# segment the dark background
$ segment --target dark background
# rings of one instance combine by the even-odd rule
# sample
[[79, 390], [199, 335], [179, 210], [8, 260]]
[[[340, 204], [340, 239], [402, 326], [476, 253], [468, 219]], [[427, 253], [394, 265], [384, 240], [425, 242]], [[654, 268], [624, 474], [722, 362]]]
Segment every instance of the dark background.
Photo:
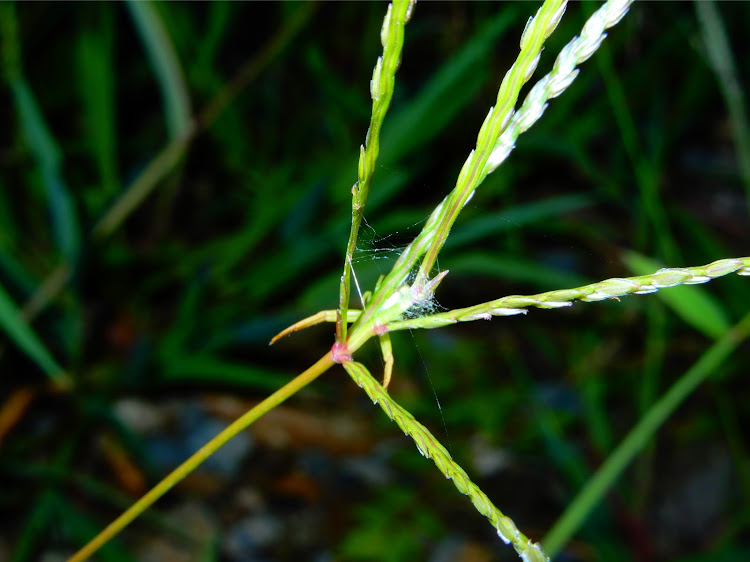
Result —
[[[0, 95], [0, 283], [11, 300], [1, 311], [4, 333], [12, 333], [23, 313], [44, 347], [26, 354], [8, 336], [0, 339], [0, 560], [60, 560], [80, 547], [127, 506], [232, 420], [319, 358], [333, 344], [333, 325], [314, 327], [267, 347], [274, 333], [304, 316], [335, 307], [350, 215], [350, 191], [370, 114], [369, 82], [379, 46], [384, 3], [159, 3], [138, 20], [129, 5], [110, 3], [0, 5], [3, 86]], [[747, 254], [748, 204], [727, 104], [705, 53], [704, 35], [692, 3], [639, 3], [634, 6], [565, 94], [552, 101], [542, 120], [520, 139], [508, 161], [486, 180], [460, 217], [438, 265], [451, 271], [437, 292], [437, 307], [445, 309], [636, 274], [625, 262], [626, 251], [635, 251], [664, 266], [690, 266]], [[439, 438], [491, 499], [528, 535], [539, 540], [644, 412], [748, 309], [748, 280], [730, 275], [699, 289], [713, 315], [686, 320], [658, 295], [640, 296], [410, 334], [394, 334], [396, 365], [390, 392]], [[513, 560], [516, 555], [496, 538], [495, 531], [337, 367], [237, 438], [100, 552], [100, 560]], [[518, 39], [535, 3], [421, 3], [407, 27], [405, 47], [354, 267], [362, 290], [372, 287], [454, 183], [503, 77], [518, 52]], [[744, 344], [678, 409], [585, 523], [558, 560], [736, 560], [749, 556], [748, 347]], [[720, 3], [719, 10], [741, 89], [748, 80], [747, 3]], [[540, 78], [596, 5], [575, 3], [548, 44], [535, 77]], [[129, 215], [105, 223], [124, 198], [145, 188]], [[383, 367], [374, 344], [357, 355], [377, 375]], [[64, 371], [39, 368], [44, 349]], [[153, 62], [171, 51], [177, 64]], [[172, 109], [179, 98], [189, 100], [182, 112]], [[699, 306], [689, 292], [682, 307]]]

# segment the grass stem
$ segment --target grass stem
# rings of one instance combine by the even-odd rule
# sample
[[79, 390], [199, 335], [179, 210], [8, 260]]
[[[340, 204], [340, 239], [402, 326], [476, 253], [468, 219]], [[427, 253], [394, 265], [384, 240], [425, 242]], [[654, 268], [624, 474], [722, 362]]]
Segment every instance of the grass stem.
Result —
[[542, 542], [549, 556], [554, 557], [567, 542], [633, 459], [650, 441], [658, 429], [675, 410], [718, 366], [722, 364], [743, 340], [750, 336], [750, 312], [745, 317], [705, 352], [695, 364], [679, 378], [675, 384], [655, 403], [641, 420], [629, 433], [569, 505]]
[[217, 450], [263, 415], [283, 402], [329, 369], [334, 363], [330, 353], [326, 353], [317, 362], [284, 386], [237, 419], [168, 475], [69, 559], [69, 562], [79, 562], [87, 559], [184, 478], [201, 464]]

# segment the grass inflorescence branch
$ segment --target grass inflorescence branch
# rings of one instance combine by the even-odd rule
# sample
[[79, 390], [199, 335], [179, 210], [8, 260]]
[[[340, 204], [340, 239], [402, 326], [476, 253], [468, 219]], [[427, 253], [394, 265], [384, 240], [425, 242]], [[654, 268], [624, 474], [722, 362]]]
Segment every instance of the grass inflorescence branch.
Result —
[[[582, 63], [594, 53], [606, 36], [605, 30], [617, 23], [627, 11], [632, 0], [609, 0], [585, 24], [580, 36], [569, 43], [557, 58], [553, 70], [534, 87], [519, 110], [513, 111], [521, 88], [530, 78], [536, 68], [544, 42], [555, 29], [565, 11], [566, 1], [547, 0], [534, 17], [530, 18], [521, 36], [519, 57], [501, 82], [496, 105], [491, 108], [479, 132], [476, 148], [470, 153], [459, 175], [455, 188], [434, 210], [420, 233], [401, 255], [392, 269], [370, 301], [370, 310], [364, 313], [352, 329], [371, 329], [375, 316], [381, 316], [375, 324], [392, 322], [398, 318], [380, 311], [390, 303], [395, 293], [402, 290], [417, 262], [422, 259], [419, 271], [408, 289], [412, 304], [431, 298], [437, 283], [429, 278], [430, 272], [457, 216], [482, 180], [504, 160], [512, 149], [517, 137], [541, 117], [548, 100], [560, 94], [573, 80], [577, 74], [576, 66]], [[348, 277], [351, 258], [347, 254], [347, 261], [342, 282], [340, 303], [348, 303]], [[339, 320], [337, 327], [338, 336], [346, 332], [346, 325]], [[408, 308], [407, 294], [402, 296], [403, 307]], [[359, 332], [355, 339], [358, 343], [364, 336]], [[340, 306], [343, 319], [346, 309]]]
[[428, 459], [432, 459], [436, 466], [446, 478], [452, 480], [457, 489], [464, 495], [468, 495], [477, 511], [486, 517], [497, 531], [499, 537], [507, 544], [511, 544], [525, 562], [543, 562], [549, 560], [539, 543], [534, 543], [521, 532], [510, 518], [502, 513], [479, 487], [471, 481], [466, 473], [437, 439], [405, 409], [392, 399], [385, 389], [374, 379], [365, 366], [357, 362], [351, 361], [343, 364], [347, 372], [358, 385], [363, 388], [373, 402], [378, 405], [399, 427], [405, 434], [412, 438], [421, 454]]
[[447, 197], [441, 213], [437, 236], [433, 238], [420, 267], [417, 283], [426, 281], [452, 226], [461, 210], [483, 178], [483, 171], [492, 152], [496, 141], [509, 124], [522, 86], [530, 79], [538, 64], [545, 41], [555, 29], [563, 16], [567, 4], [566, 0], [546, 0], [535, 16], [528, 20], [520, 39], [520, 52], [515, 62], [506, 74], [499, 88], [496, 104], [491, 108], [480, 129], [475, 149], [471, 151], [460, 172], [454, 188]]
[[[411, 305], [430, 299], [442, 276], [430, 281], [429, 273], [437, 253], [445, 242], [455, 218], [478, 184], [479, 175], [491, 153], [497, 138], [508, 125], [521, 88], [530, 78], [537, 66], [544, 41], [554, 30], [563, 16], [567, 2], [563, 0], [546, 0], [535, 16], [528, 20], [520, 39], [520, 53], [515, 63], [507, 73], [500, 86], [496, 105], [490, 110], [479, 132], [476, 149], [471, 152], [462, 169], [455, 188], [434, 210], [420, 233], [403, 252], [370, 300], [368, 307], [352, 328], [350, 347], [359, 346], [373, 326], [386, 324], [399, 318], [398, 309], [407, 310]], [[418, 261], [427, 254], [412, 284], [404, 287]], [[349, 284], [342, 278], [341, 302], [348, 302], [348, 297], [343, 293]], [[340, 324], [345, 328], [340, 320], [337, 324], [337, 335], [341, 334]], [[342, 307], [341, 319], [345, 311]], [[400, 297], [395, 297], [400, 290]]]
[[404, 39], [404, 27], [411, 17], [416, 0], [396, 0], [388, 6], [381, 30], [381, 41], [383, 48], [383, 55], [379, 57], [375, 66], [370, 84], [370, 92], [373, 104], [370, 124], [367, 132], [365, 145], [360, 146], [358, 170], [358, 178], [352, 189], [352, 219], [349, 239], [347, 245], [343, 272], [340, 285], [339, 304], [340, 315], [336, 324], [337, 342], [346, 341], [347, 323], [341, 319], [346, 318], [349, 305], [352, 259], [379, 152], [380, 144], [380, 130], [392, 98], [395, 82], [395, 74], [401, 62], [401, 55]]
[[526, 313], [528, 307], [551, 309], [571, 306], [574, 301], [594, 302], [609, 299], [618, 299], [625, 295], [654, 293], [660, 289], [680, 285], [701, 284], [722, 276], [733, 273], [743, 276], [750, 276], [750, 257], [717, 260], [708, 265], [684, 268], [663, 268], [652, 274], [626, 278], [613, 278], [576, 288], [556, 290], [529, 296], [513, 295], [465, 308], [452, 310], [419, 318], [407, 319], [391, 323], [388, 327], [389, 331], [420, 328], [430, 329], [457, 323], [484, 319], [488, 320], [495, 316], [506, 316]]
[[558, 96], [570, 86], [578, 74], [577, 67], [587, 60], [599, 48], [606, 36], [605, 31], [619, 22], [627, 12], [633, 0], [609, 0], [589, 18], [582, 29], [580, 36], [575, 38], [562, 49], [555, 62], [552, 71], [537, 82], [525, 99], [520, 109], [513, 115], [507, 128], [497, 139], [481, 177], [480, 182], [503, 162], [513, 149], [518, 136], [527, 130], [541, 117], [547, 106], [549, 100]]

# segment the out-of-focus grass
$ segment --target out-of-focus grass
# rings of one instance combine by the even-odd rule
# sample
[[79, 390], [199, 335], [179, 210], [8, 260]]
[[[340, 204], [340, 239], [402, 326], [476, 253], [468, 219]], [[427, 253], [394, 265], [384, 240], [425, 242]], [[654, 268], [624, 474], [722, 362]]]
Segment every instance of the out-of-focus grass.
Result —
[[[122, 508], [122, 499], [71, 484], [81, 474], [103, 487], [119, 485], [101, 445], [102, 435], [113, 436], [147, 478], [158, 477], [142, 437], [121, 428], [113, 409], [124, 397], [158, 401], [213, 391], [259, 399], [317, 358], [332, 343], [331, 327], [318, 327], [267, 348], [270, 335], [301, 316], [335, 306], [358, 148], [367, 130], [371, 70], [379, 50], [380, 4], [164, 4], [142, 13], [118, 4], [0, 5], [3, 118], [0, 185], [0, 322], [4, 331], [0, 412], [9, 412], [18, 388], [33, 394], [1, 441], [0, 554], [21, 561], [80, 545]], [[624, 249], [679, 267], [747, 253], [748, 209], [731, 132], [748, 124], [732, 123], [701, 43], [702, 31], [694, 13], [675, 4], [637, 4], [566, 94], [558, 98], [466, 208], [438, 264], [451, 271], [436, 297], [446, 308], [627, 274]], [[670, 296], [637, 297], [410, 335], [395, 334], [396, 369], [392, 392], [441, 438], [496, 503], [531, 536], [540, 537], [628, 431], [725, 328], [748, 311], [747, 280], [726, 277], [670, 303]], [[409, 27], [391, 115], [384, 125], [381, 154], [355, 266], [360, 284], [368, 289], [451, 186], [515, 51], [530, 4], [420, 3]], [[657, 442], [615, 485], [566, 553], [572, 560], [703, 559], [743, 551], [748, 520], [743, 501], [717, 485], [700, 490], [724, 496], [698, 533], [668, 511], [696, 479], [713, 475], [700, 450], [730, 461], [736, 479], [747, 479], [745, 348], [715, 369], [711, 390], [699, 390], [664, 427]], [[391, 559], [433, 557], [429, 544], [448, 536], [478, 542], [496, 559], [506, 556], [485, 524], [454, 492], [373, 409], [365, 407], [382, 455], [386, 491], [375, 487], [332, 510], [314, 550], [354, 558], [359, 541], [389, 542]], [[333, 374], [304, 396], [304, 411], [359, 414], [361, 405], [349, 383]], [[740, 82], [748, 82], [743, 25], [749, 15], [745, 3], [718, 5]], [[585, 15], [572, 4], [541, 65], [579, 29]], [[137, 533], [101, 552], [103, 559], [133, 559]], [[64, 372], [73, 381], [64, 393], [51, 390], [44, 375]], [[152, 519], [142, 521], [141, 533], [154, 537], [173, 535]], [[276, 453], [260, 446], [247, 462], [264, 466]], [[195, 125], [161, 161], [154, 159], [195, 119]], [[276, 508], [266, 482], [256, 486], [272, 510]], [[277, 544], [267, 554], [278, 559], [295, 555]], [[395, 529], [393, 507], [410, 522]], [[22, 477], [19, 465], [48, 467]], [[694, 475], [675, 490], [676, 474]], [[30, 316], [24, 305], [42, 292]], [[709, 302], [713, 317], [695, 310]]]

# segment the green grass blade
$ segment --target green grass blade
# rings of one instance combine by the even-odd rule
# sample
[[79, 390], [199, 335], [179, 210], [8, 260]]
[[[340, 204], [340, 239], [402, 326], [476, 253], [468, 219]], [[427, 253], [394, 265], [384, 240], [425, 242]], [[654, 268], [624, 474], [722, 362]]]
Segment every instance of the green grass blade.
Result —
[[0, 286], [0, 326], [21, 350], [30, 358], [52, 379], [61, 386], [66, 387], [70, 384], [68, 377], [38, 338], [4, 288]]
[[647, 152], [643, 147], [638, 137], [638, 130], [635, 123], [636, 119], [630, 108], [625, 88], [616, 71], [612, 53], [608, 46], [604, 46], [596, 59], [597, 65], [602, 75], [615, 119], [625, 148], [632, 165], [634, 175], [641, 197], [641, 202], [644, 212], [636, 216], [636, 220], [647, 219], [656, 236], [661, 254], [668, 262], [680, 261], [680, 253], [671, 232], [668, 215], [664, 205], [660, 191], [660, 185], [662, 174], [653, 151]]
[[220, 46], [233, 22], [232, 16], [236, 15], [231, 11], [238, 6], [231, 3], [219, 2], [214, 2], [208, 5], [208, 11], [205, 35], [200, 39], [200, 47], [198, 57], [194, 64], [197, 74], [210, 75], [216, 63], [216, 59]]
[[[12, 562], [22, 562], [31, 559], [38, 549], [42, 536], [47, 536], [49, 527], [60, 518], [56, 512], [60, 502], [60, 480], [52, 479], [45, 484], [35, 497], [29, 500], [30, 507], [12, 558]], [[71, 459], [75, 451], [75, 444], [77, 440], [76, 429], [75, 432], [66, 436], [62, 442], [55, 446], [57, 450], [52, 458], [47, 461], [55, 471], [62, 473], [70, 472]]]
[[698, 361], [653, 405], [642, 419], [630, 432], [566, 509], [542, 542], [552, 557], [565, 545], [633, 459], [650, 441], [656, 432], [680, 404], [717, 368], [725, 361], [741, 342], [750, 335], [750, 314], [747, 314], [735, 327], [728, 331], [702, 355]]
[[72, 262], [76, 261], [80, 248], [80, 237], [74, 205], [62, 176], [60, 150], [46, 123], [37, 103], [23, 75], [15, 5], [11, 3], [2, 4], [0, 15], [0, 35], [2, 42], [0, 51], [6, 78], [9, 84], [19, 120], [25, 139], [37, 165], [46, 194], [48, 207], [53, 224], [54, 238], [66, 260]]
[[247, 388], [267, 390], [275, 390], [289, 382], [289, 377], [277, 372], [245, 365], [228, 362], [212, 356], [202, 355], [191, 355], [189, 356], [170, 357], [164, 361], [163, 380], [171, 383], [178, 382], [205, 382], [213, 385], [224, 384]]
[[161, 90], [165, 108], [168, 131], [171, 139], [175, 139], [187, 133], [190, 127], [191, 119], [191, 111], [188, 91], [178, 58], [173, 48], [172, 43], [154, 4], [147, 2], [129, 1], [128, 6], [131, 15], [146, 49]]
[[484, 214], [477, 218], [455, 227], [444, 246], [446, 250], [460, 246], [464, 246], [495, 234], [510, 230], [516, 230], [520, 227], [542, 221], [594, 205], [595, 199], [586, 195], [563, 195], [516, 206], [491, 214]]
[[94, 32], [82, 32], [78, 41], [76, 56], [78, 70], [80, 95], [83, 100], [83, 110], [89, 148], [98, 170], [100, 183], [90, 195], [92, 211], [99, 212], [105, 203], [116, 195], [118, 190], [117, 135], [115, 100], [115, 71], [113, 25], [114, 19], [111, 5], [103, 4], [100, 7], [101, 16], [99, 29]]
[[52, 218], [54, 238], [66, 260], [71, 263], [76, 261], [80, 248], [80, 234], [74, 205], [70, 194], [62, 175], [60, 150], [46, 124], [32, 92], [23, 78], [19, 77], [11, 81], [11, 89], [26, 140], [37, 164], [46, 193], [49, 211]]
[[55, 491], [48, 489], [42, 492], [36, 499], [27, 516], [21, 535], [18, 539], [12, 556], [10, 562], [25, 562], [32, 559], [36, 546], [40, 541], [40, 536], [46, 534], [48, 526], [53, 518], [56, 503], [59, 498]]

